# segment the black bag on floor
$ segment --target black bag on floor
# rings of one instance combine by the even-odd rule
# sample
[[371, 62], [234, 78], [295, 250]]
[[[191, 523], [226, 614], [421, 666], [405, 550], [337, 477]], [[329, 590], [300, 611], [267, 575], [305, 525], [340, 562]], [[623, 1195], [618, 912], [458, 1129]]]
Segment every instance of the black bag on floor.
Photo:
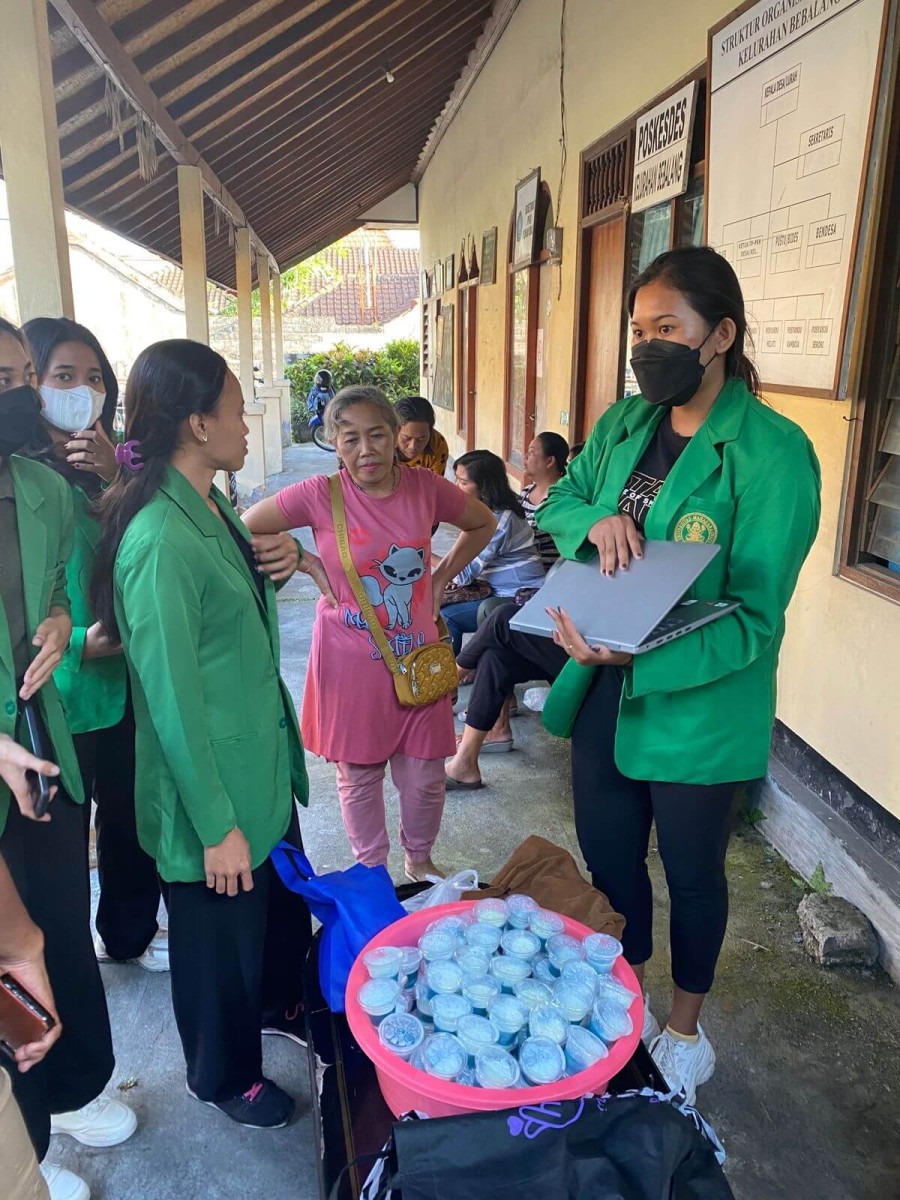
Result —
[[502, 1200], [735, 1200], [717, 1159], [715, 1136], [693, 1110], [681, 1111], [659, 1094], [646, 1092], [522, 1107], [516, 1110], [431, 1120], [408, 1120], [394, 1124], [393, 1143], [361, 1192], [361, 1200]]

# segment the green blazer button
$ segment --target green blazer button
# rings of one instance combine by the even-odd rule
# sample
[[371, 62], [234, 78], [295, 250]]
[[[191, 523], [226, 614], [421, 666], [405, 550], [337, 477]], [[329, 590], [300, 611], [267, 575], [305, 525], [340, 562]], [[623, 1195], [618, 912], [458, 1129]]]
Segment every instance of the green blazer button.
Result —
[[283, 729], [286, 728], [287, 723], [286, 718], [282, 717], [279, 721], [279, 727]]
[[14, 715], [16, 712], [16, 704], [11, 701], [6, 703], [6, 711], [8, 715]]

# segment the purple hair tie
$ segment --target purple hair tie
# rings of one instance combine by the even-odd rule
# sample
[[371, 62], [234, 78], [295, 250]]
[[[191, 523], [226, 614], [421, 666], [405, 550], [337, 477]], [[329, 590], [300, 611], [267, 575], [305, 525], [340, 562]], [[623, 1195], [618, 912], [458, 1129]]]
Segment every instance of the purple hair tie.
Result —
[[123, 466], [128, 470], [134, 473], [144, 468], [144, 462], [140, 455], [139, 449], [141, 444], [139, 440], [133, 439], [122, 444], [118, 444], [115, 449], [115, 460], [118, 465]]

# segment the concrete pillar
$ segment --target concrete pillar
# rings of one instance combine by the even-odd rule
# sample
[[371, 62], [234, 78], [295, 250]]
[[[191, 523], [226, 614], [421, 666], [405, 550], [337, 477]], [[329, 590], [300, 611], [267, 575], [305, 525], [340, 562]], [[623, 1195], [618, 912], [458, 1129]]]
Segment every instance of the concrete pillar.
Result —
[[271, 274], [274, 347], [274, 382], [279, 382], [285, 379], [284, 345], [283, 336], [282, 288], [280, 273], [273, 270]]
[[199, 168], [180, 164], [177, 169], [182, 258], [184, 281], [186, 337], [209, 344], [205, 229], [202, 178]]
[[281, 387], [278, 383], [258, 388], [258, 398], [265, 407], [265, 414], [263, 419], [265, 468], [267, 477], [281, 472], [283, 468], [282, 433], [281, 424]]
[[267, 257], [261, 254], [257, 258], [257, 271], [260, 296], [261, 322], [262, 362], [264, 384], [268, 387], [274, 382], [273, 369], [273, 348], [269, 261]]
[[3, 31], [3, 64], [0, 73], [0, 132], [20, 322], [39, 316], [75, 316], [66, 227], [48, 31], [46, 0], [0, 0], [0, 27]]
[[235, 231], [236, 274], [239, 338], [240, 378], [245, 405], [245, 421], [249, 428], [248, 441], [248, 454], [243, 470], [237, 475], [240, 500], [248, 503], [264, 494], [265, 477], [264, 428], [265, 404], [256, 403], [253, 370], [252, 269], [253, 258], [249, 228], [241, 227]]
[[282, 448], [286, 448], [292, 444], [291, 397], [291, 390], [289, 381], [285, 379], [278, 382], [274, 385], [279, 388], [281, 393], [280, 400], [281, 435]]

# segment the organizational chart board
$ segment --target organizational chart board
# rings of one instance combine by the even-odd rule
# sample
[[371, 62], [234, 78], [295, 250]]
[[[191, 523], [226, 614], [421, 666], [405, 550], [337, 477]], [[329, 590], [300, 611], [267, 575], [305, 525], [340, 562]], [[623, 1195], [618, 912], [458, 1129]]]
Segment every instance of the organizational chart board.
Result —
[[834, 395], [839, 370], [881, 41], [885, 0], [763, 0], [734, 15], [709, 35], [709, 76], [710, 99], [707, 198], [707, 238], [733, 264], [742, 284], [760, 374], [765, 385]]

